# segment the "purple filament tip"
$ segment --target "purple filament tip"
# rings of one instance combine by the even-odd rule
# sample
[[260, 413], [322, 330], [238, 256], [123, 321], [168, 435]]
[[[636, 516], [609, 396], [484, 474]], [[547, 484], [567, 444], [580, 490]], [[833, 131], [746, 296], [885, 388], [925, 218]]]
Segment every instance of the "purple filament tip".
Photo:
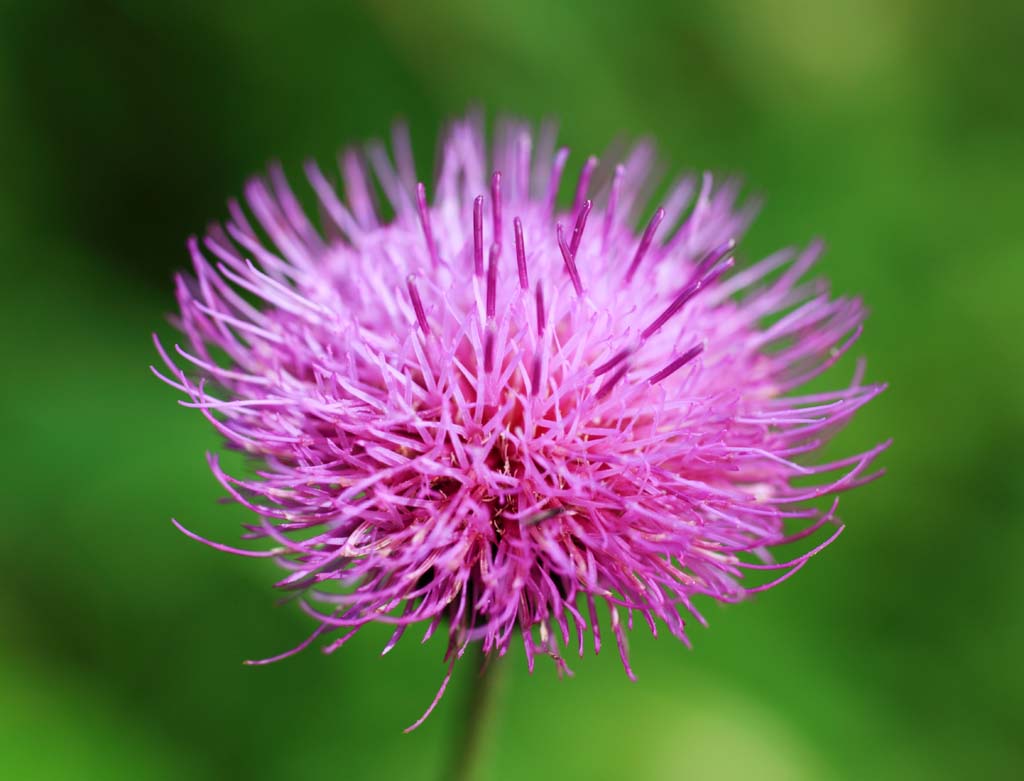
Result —
[[619, 363], [633, 353], [634, 348], [628, 347], [622, 349], [606, 362], [602, 364], [594, 370], [595, 376], [600, 376], [613, 368]]
[[666, 378], [691, 361], [699, 355], [704, 349], [704, 344], [698, 344], [687, 351], [681, 356], [675, 359], [662, 369], [650, 376], [646, 381], [652, 385]]
[[641, 334], [641, 338], [645, 340], [658, 330], [692, 298], [709, 284], [734, 265], [734, 260], [729, 258], [700, 279], [686, 286], [676, 297], [673, 301]]
[[586, 200], [580, 210], [576, 220], [569, 247], [570, 252], [574, 259], [575, 259], [588, 218], [594, 203], [590, 200]]
[[639, 265], [648, 251], [653, 240], [656, 231], [665, 216], [665, 212], [664, 208], [659, 208], [652, 217], [643, 234], [625, 278], [627, 283], [631, 281], [634, 274]]
[[717, 263], [720, 259], [728, 254], [735, 248], [736, 244], [735, 240], [731, 238], [729, 240], [708, 251], [704, 257], [700, 260], [694, 273], [692, 279], [695, 280], [701, 277]]
[[610, 376], [598, 390], [596, 394], [598, 399], [603, 399], [621, 379], [625, 376], [629, 369], [629, 364], [625, 363], [615, 373]]
[[575, 261], [569, 248], [565, 242], [564, 232], [561, 223], [556, 225], [557, 242], [567, 271], [569, 275], [577, 295], [582, 295], [583, 289]]
[[406, 281], [409, 294], [417, 320], [424, 334], [430, 336], [430, 329], [422, 301], [415, 283], [416, 279], [415, 275], [409, 275]]
[[521, 289], [525, 290], [529, 287], [523, 231], [521, 221], [519, 217], [514, 217], [514, 227], [515, 243], [518, 274]]

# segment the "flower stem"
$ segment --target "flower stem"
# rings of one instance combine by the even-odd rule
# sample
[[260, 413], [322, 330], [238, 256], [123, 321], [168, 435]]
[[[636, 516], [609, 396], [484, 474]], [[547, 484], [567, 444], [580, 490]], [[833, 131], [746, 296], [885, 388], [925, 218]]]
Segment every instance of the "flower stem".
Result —
[[461, 721], [456, 730], [448, 771], [443, 777], [447, 781], [470, 781], [475, 778], [482, 745], [487, 737], [494, 713], [495, 690], [499, 685], [503, 665], [498, 658], [486, 659], [480, 643], [474, 643], [470, 651], [472, 658], [467, 666], [480, 670], [465, 694], [460, 717]]

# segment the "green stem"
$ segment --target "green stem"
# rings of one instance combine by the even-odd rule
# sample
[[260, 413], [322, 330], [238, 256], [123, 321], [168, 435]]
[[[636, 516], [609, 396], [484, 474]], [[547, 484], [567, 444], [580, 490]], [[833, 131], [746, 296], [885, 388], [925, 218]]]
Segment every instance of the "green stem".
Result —
[[485, 658], [480, 643], [474, 643], [467, 655], [472, 657], [461, 661], [478, 672], [464, 698], [460, 724], [457, 728], [447, 773], [443, 777], [444, 781], [470, 781], [474, 779], [483, 743], [486, 739], [494, 714], [495, 690], [498, 686], [503, 663], [495, 657], [485, 664]]

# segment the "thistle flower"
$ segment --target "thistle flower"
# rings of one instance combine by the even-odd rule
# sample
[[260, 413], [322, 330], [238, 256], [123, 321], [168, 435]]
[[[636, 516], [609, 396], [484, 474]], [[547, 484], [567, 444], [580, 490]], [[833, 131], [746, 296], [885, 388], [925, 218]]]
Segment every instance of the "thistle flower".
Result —
[[[863, 382], [861, 366], [841, 391], [792, 394], [834, 364], [860, 336], [864, 311], [857, 299], [831, 298], [823, 281], [802, 281], [822, 249], [784, 250], [731, 274], [735, 248], [757, 207], [738, 204], [738, 183], [684, 177], [671, 185], [661, 207], [647, 213], [653, 156], [646, 144], [635, 146], [617, 165], [586, 159], [567, 211], [558, 202], [568, 155], [548, 125], [535, 138], [525, 124], [500, 123], [489, 156], [481, 120], [471, 117], [447, 129], [433, 194], [416, 179], [407, 132], [396, 129], [393, 160], [380, 142], [340, 156], [344, 198], [313, 162], [304, 167], [319, 209], [319, 231], [304, 212], [277, 165], [244, 192], [254, 221], [232, 200], [229, 220], [188, 243], [195, 274], [177, 277], [178, 324], [187, 346], [158, 350], [170, 373], [162, 376], [236, 448], [257, 460], [256, 476], [228, 475], [212, 453], [208, 465], [231, 498], [255, 513], [243, 536], [267, 543], [259, 550], [237, 549], [187, 534], [223, 551], [272, 558], [288, 572], [278, 583], [318, 623], [311, 636], [277, 660], [322, 639], [331, 653], [371, 621], [395, 626], [386, 654], [412, 623], [446, 631], [448, 671], [471, 643], [496, 656], [521, 641], [531, 671], [539, 654], [566, 671], [566, 651], [600, 650], [603, 629], [611, 634], [631, 678], [625, 633], [637, 616], [688, 644], [685, 616], [704, 622], [694, 598], [735, 602], [787, 579], [839, 534], [835, 495], [873, 479], [870, 464], [885, 445], [839, 460], [816, 463], [815, 451], [883, 387]], [[824, 543], [785, 563], [775, 563], [768, 549], [809, 536], [828, 524], [838, 527]], [[770, 581], [746, 586], [749, 570], [772, 570]]]

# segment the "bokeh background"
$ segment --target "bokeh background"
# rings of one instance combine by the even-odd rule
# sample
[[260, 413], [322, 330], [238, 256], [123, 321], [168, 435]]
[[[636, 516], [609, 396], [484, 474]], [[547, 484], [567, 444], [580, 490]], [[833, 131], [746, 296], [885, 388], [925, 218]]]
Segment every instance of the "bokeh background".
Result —
[[433, 718], [410, 737], [400, 733], [428, 704], [442, 676], [441, 643], [404, 643], [380, 660], [385, 632], [367, 631], [334, 657], [311, 651], [270, 668], [245, 668], [238, 662], [288, 648], [311, 628], [297, 609], [274, 607], [273, 564], [217, 554], [180, 536], [168, 521], [172, 514], [206, 535], [231, 540], [243, 515], [223, 506], [202, 455], [219, 444], [203, 421], [149, 374], [152, 330], [169, 334], [173, 271], [187, 262], [183, 239], [220, 217], [246, 176], [278, 157], [297, 181], [306, 155], [328, 163], [341, 145], [385, 133], [395, 116], [408, 118], [425, 177], [442, 119], [473, 104], [534, 119], [555, 115], [577, 163], [623, 133], [652, 135], [671, 168], [738, 172], [769, 200], [745, 245], [750, 257], [821, 234], [830, 244], [820, 269], [844, 293], [863, 294], [873, 311], [859, 350], [891, 389], [862, 413], [838, 444], [846, 451], [894, 436], [885, 479], [844, 499], [847, 534], [792, 581], [744, 606], [707, 608], [711, 629], [694, 629], [695, 650], [635, 632], [631, 648], [639, 683], [628, 682], [612, 652], [577, 662], [575, 679], [559, 680], [548, 664], [529, 677], [518, 649], [511, 658], [479, 778], [999, 779], [1023, 774], [1024, 522], [1024, 351], [1022, 347], [1024, 120], [1021, 5], [947, 0], [576, 4], [547, 2], [337, 3], [299, 1], [286, 3], [3, 2], [0, 6], [0, 227], [3, 243], [0, 583], [0, 777], [14, 779], [437, 778], [455, 735], [455, 718], [472, 676], [462, 670]]

